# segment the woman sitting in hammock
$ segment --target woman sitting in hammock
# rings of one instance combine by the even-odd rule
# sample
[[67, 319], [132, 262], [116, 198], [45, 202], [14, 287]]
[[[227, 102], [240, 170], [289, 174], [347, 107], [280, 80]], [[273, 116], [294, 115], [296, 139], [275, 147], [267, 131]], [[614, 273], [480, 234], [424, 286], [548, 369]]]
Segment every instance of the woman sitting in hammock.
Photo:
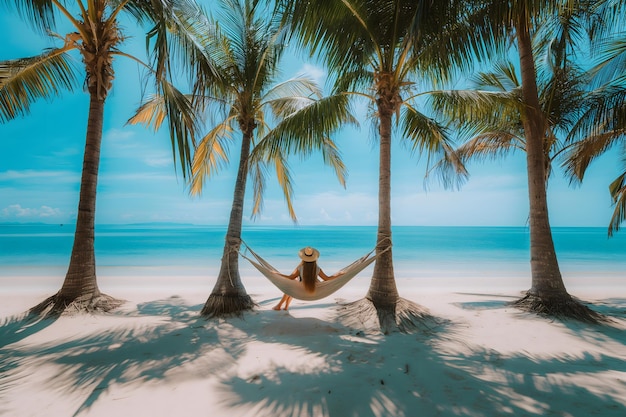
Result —
[[[302, 260], [302, 261], [293, 272], [291, 275], [280, 274], [284, 277], [290, 279], [294, 279], [299, 278], [307, 292], [311, 293], [315, 292], [316, 284], [318, 281], [318, 276], [325, 281], [331, 280], [343, 274], [341, 271], [334, 275], [330, 276], [326, 275], [323, 271], [317, 264], [317, 260], [319, 257], [319, 252], [317, 249], [310, 247], [305, 247], [299, 251], [299, 256]], [[272, 308], [279, 311], [284, 303], [284, 310], [287, 310], [293, 298], [286, 294], [284, 294], [278, 304]]]

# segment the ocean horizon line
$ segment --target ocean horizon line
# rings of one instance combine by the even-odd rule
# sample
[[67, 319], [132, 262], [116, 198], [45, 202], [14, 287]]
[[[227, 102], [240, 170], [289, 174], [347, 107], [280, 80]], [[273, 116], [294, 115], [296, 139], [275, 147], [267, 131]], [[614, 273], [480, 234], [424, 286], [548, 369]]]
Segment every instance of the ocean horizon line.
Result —
[[[130, 223], [96, 223], [94, 227], [132, 227], [196, 227], [219, 228], [226, 230], [227, 224], [194, 223], [182, 222], [134, 222]], [[363, 224], [364, 225], [352, 224], [345, 225], [333, 224], [260, 224], [244, 223], [243, 228], [284, 229], [315, 228], [319, 227], [326, 228], [377, 228], [377, 225]], [[447, 229], [459, 228], [524, 229], [529, 230], [529, 225], [430, 225], [408, 224], [391, 225], [392, 228], [449, 228]], [[9, 226], [55, 226], [71, 228], [75, 228], [75, 223], [41, 222], [0, 222], [0, 227]], [[572, 225], [551, 226], [551, 229], [604, 229], [608, 231], [608, 226]]]
[[[528, 226], [409, 226], [392, 226], [394, 264], [401, 275], [411, 275], [417, 264], [420, 270], [454, 270], [458, 273], [474, 268], [484, 271], [526, 271], [529, 267], [530, 232]], [[185, 223], [148, 223], [96, 225], [95, 238], [95, 250], [99, 266], [127, 266], [132, 267], [185, 266], [192, 269], [217, 265], [222, 257], [227, 227], [223, 225], [200, 225]], [[287, 226], [250, 225], [242, 228], [243, 251], [252, 248], [276, 266], [288, 270], [297, 258], [297, 249], [313, 245], [323, 253], [325, 266], [331, 269], [340, 267], [348, 260], [357, 259], [376, 247], [377, 226], [313, 226], [309, 225]], [[0, 226], [0, 262], [1, 276], [18, 267], [39, 266], [66, 266], [72, 249], [75, 228], [69, 225], [62, 227], [52, 224], [23, 224]], [[626, 269], [626, 260], [623, 256], [626, 246], [626, 235], [616, 235], [609, 239], [605, 228], [580, 227], [554, 227], [553, 236], [560, 265], [564, 270], [608, 271], [623, 274]]]

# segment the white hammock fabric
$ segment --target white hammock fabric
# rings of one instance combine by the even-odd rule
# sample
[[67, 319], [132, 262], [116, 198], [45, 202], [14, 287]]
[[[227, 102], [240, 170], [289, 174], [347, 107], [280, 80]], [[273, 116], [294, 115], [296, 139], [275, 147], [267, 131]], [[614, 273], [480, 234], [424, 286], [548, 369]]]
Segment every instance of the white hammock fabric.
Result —
[[317, 282], [315, 290], [312, 294], [306, 290], [303, 284], [296, 279], [289, 279], [283, 276], [275, 268], [253, 251], [246, 245], [248, 251], [254, 256], [254, 260], [241, 253], [242, 257], [246, 259], [257, 269], [271, 282], [284, 293], [296, 299], [307, 301], [313, 301], [322, 299], [329, 296], [341, 288], [359, 273], [372, 263], [378, 257], [373, 255], [374, 250], [362, 257], [338, 272], [343, 274], [336, 278], [326, 281]]

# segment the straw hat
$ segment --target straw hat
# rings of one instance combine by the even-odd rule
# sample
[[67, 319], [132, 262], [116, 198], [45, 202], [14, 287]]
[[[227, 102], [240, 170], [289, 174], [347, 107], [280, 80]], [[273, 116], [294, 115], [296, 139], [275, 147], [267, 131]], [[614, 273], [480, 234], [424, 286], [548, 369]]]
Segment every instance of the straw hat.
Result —
[[302, 248], [299, 252], [299, 257], [303, 260], [307, 262], [312, 262], [316, 261], [319, 257], [319, 251], [316, 249], [308, 246], [304, 248]]

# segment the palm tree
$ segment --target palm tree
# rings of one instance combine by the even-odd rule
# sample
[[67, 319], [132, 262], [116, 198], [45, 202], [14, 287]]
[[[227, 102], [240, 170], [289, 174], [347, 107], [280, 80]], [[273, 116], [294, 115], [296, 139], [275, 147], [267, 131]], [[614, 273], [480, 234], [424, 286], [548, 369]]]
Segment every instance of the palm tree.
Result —
[[[626, 136], [626, 71], [623, 66], [626, 59], [626, 38], [622, 30], [626, 8], [623, 2], [607, 1], [600, 1], [600, 13], [605, 17], [604, 21], [609, 23], [607, 33], [603, 32], [594, 49], [600, 50], [600, 62], [590, 70], [596, 89], [590, 93], [587, 110], [575, 128], [575, 135], [582, 138], [570, 152], [564, 165], [573, 181], [582, 181], [591, 162], [615, 146], [621, 144], [623, 153], [624, 140]], [[615, 206], [608, 228], [609, 237], [619, 230], [621, 224], [626, 218], [626, 168], [609, 186], [609, 191]]]
[[402, 0], [313, 0], [305, 2], [284, 2], [283, 7], [297, 38], [314, 53], [318, 53], [335, 77], [334, 92], [366, 98], [370, 106], [370, 116], [378, 129], [379, 149], [379, 173], [378, 192], [379, 210], [376, 251], [378, 256], [366, 297], [345, 307], [345, 315], [365, 323], [374, 318], [375, 325], [384, 332], [397, 330], [408, 331], [429, 317], [421, 307], [400, 297], [396, 286], [393, 266], [391, 214], [391, 146], [395, 120], [396, 132], [408, 142], [412, 152], [443, 156], [442, 171], [465, 175], [464, 168], [455, 155], [446, 131], [440, 124], [419, 110], [420, 97], [425, 93], [418, 88], [428, 80], [447, 80], [455, 64], [462, 66], [469, 50], [461, 48], [455, 50], [449, 30], [454, 27], [447, 19], [457, 15], [449, 2]]
[[[592, 162], [606, 152], [616, 146], [621, 146], [621, 153], [624, 154], [624, 147], [626, 136], [626, 87], [610, 82], [592, 92], [589, 98], [589, 107], [578, 127], [577, 134], [584, 136], [569, 153], [564, 165], [570, 177], [573, 182], [582, 182], [586, 172]], [[615, 207], [609, 222], [608, 231], [609, 238], [619, 230], [621, 225], [626, 218], [626, 167], [609, 185], [609, 192]], [[626, 158], [622, 157], [623, 162]]]
[[[217, 174], [226, 163], [228, 144], [234, 140], [235, 131], [240, 131], [241, 140], [236, 181], [220, 271], [215, 285], [201, 312], [206, 317], [237, 315], [254, 307], [254, 303], [246, 291], [239, 274], [239, 257], [246, 186], [248, 177], [253, 178], [254, 198], [253, 215], [260, 213], [267, 169], [273, 165], [284, 194], [290, 215], [295, 222], [296, 217], [292, 204], [292, 183], [288, 160], [290, 154], [308, 155], [315, 150], [321, 151], [325, 162], [334, 169], [341, 183], [344, 183], [345, 169], [337, 149], [328, 134], [345, 123], [356, 123], [348, 111], [346, 96], [321, 97], [321, 90], [309, 79], [302, 77], [277, 83], [279, 61], [285, 46], [285, 32], [278, 14], [271, 13], [258, 0], [223, 0], [217, 22], [211, 25], [215, 30], [197, 40], [204, 45], [207, 67], [214, 67], [221, 76], [219, 80], [207, 79], [201, 68], [194, 76], [193, 94], [189, 98], [200, 112], [213, 111], [221, 120], [213, 125], [197, 145], [192, 166], [191, 191], [194, 195], [203, 191], [205, 180]], [[150, 123], [161, 118], [160, 98], [156, 97], [143, 106], [131, 122]]]
[[[476, 84], [477, 90], [468, 90], [443, 92], [433, 101], [434, 107], [440, 110], [460, 131], [470, 139], [457, 149], [460, 158], [466, 163], [471, 159], [484, 160], [490, 158], [495, 159], [517, 151], [527, 152], [527, 147], [522, 122], [524, 110], [519, 82], [513, 64], [509, 63], [497, 65], [495, 73], [479, 73]], [[552, 173], [555, 160], [560, 159], [574, 144], [561, 139], [568, 137], [580, 114], [581, 103], [585, 100], [586, 77], [574, 68], [556, 70], [551, 78], [539, 83], [539, 94], [542, 111], [546, 116], [547, 127], [544, 139], [545, 188], [547, 193], [549, 179]], [[581, 318], [600, 319], [600, 316], [580, 305], [577, 317]]]
[[[457, 148], [457, 152], [462, 161], [496, 159], [518, 151], [526, 152], [526, 141], [522, 123], [524, 107], [521, 95], [521, 87], [516, 69], [513, 63], [509, 61], [495, 64], [493, 72], [480, 72], [470, 79], [472, 86], [467, 90], [450, 90], [433, 93], [430, 97], [433, 108], [459, 130], [461, 136], [469, 138]], [[544, 143], [546, 184], [552, 173], [554, 162], [574, 145], [561, 139], [567, 137], [580, 116], [581, 103], [586, 99], [587, 78], [581, 69], [574, 66], [563, 68], [550, 68], [538, 84], [540, 104], [548, 125], [545, 134]]]
[[[121, 56], [140, 61], [118, 49], [125, 39], [118, 22], [121, 12], [133, 17], [141, 24], [149, 23], [152, 27], [150, 35], [155, 47], [154, 63], [151, 68], [160, 89], [167, 93], [172, 120], [177, 120], [175, 104], [177, 100], [176, 91], [167, 81], [168, 39], [181, 39], [183, 44], [187, 22], [185, 14], [195, 9], [182, 1], [134, 0], [124, 1], [103, 0], [64, 2], [53, 0], [15, 0], [15, 6], [23, 17], [39, 30], [63, 41], [63, 46], [43, 52], [40, 56], [3, 62], [0, 66], [0, 115], [4, 121], [28, 113], [31, 103], [37, 99], [53, 96], [75, 87], [78, 71], [71, 63], [71, 51], [79, 51], [84, 71], [84, 85], [90, 99], [76, 228], [69, 266], [61, 290], [32, 309], [33, 313], [58, 314], [66, 309], [107, 311], [120, 305], [121, 301], [101, 293], [97, 285], [94, 240], [96, 193], [105, 104], [114, 79], [113, 58]], [[172, 132], [176, 134], [183, 154], [189, 150], [188, 137], [182, 125], [171, 123]], [[73, 31], [63, 36], [55, 34], [56, 21], [60, 16]], [[173, 29], [173, 35], [168, 35], [167, 29]]]
[[[476, 14], [484, 16], [483, 25], [475, 25], [476, 30], [494, 34], [493, 42], [507, 42], [512, 39], [517, 47], [521, 79], [521, 83], [515, 82], [516, 89], [503, 93], [481, 96], [483, 108], [471, 110], [485, 117], [488, 132], [466, 145], [465, 152], [469, 154], [493, 155], [498, 151], [515, 147], [522, 149], [526, 152], [526, 156], [530, 210], [529, 216], [532, 286], [524, 297], [515, 303], [518, 307], [535, 312], [554, 316], [571, 317], [587, 321], [596, 321], [599, 316], [571, 297], [566, 290], [560, 271], [555, 250], [549, 221], [546, 183], [551, 167], [551, 154], [559, 143], [557, 137], [558, 129], [570, 130], [577, 115], [571, 105], [581, 98], [581, 81], [569, 58], [572, 43], [578, 36], [582, 21], [592, 16], [582, 3], [544, 1], [478, 2], [479, 7], [473, 9]], [[541, 74], [537, 69], [535, 56], [543, 50], [550, 65], [544, 89], [540, 89]], [[494, 120], [494, 114], [487, 116], [486, 112], [495, 110], [493, 106], [504, 114], [503, 120]], [[493, 128], [504, 128], [504, 132], [494, 132]], [[508, 65], [505, 70], [511, 75], [513, 70]], [[461, 108], [468, 111], [468, 101]], [[469, 119], [474, 115], [470, 113], [464, 116]], [[533, 38], [539, 41], [533, 45]]]

